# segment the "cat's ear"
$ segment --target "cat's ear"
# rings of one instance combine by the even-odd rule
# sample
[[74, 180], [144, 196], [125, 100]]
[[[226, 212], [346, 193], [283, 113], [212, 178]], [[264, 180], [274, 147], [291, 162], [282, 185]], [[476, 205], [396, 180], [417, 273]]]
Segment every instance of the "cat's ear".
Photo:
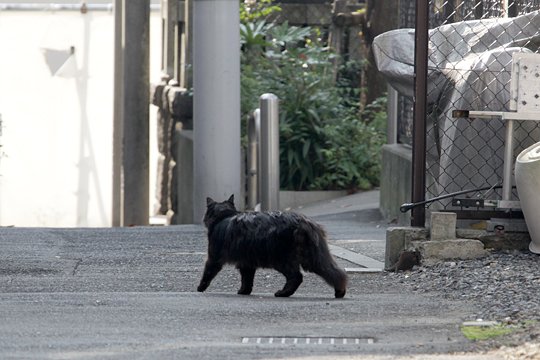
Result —
[[234, 195], [233, 193], [227, 201], [233, 205], [234, 205]]
[[214, 203], [216, 202], [211, 198], [209, 197], [208, 196], [206, 200], [207, 206], [209, 206]]

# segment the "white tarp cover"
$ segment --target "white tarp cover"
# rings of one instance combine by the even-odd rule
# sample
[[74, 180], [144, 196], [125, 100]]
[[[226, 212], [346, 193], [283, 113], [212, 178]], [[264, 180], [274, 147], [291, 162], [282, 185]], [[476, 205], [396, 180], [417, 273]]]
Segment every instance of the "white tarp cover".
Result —
[[[474, 110], [509, 111], [511, 66], [513, 52], [529, 52], [538, 50], [540, 43], [540, 11], [513, 18], [503, 18], [467, 21], [445, 25], [429, 30], [428, 61], [428, 105], [432, 111], [427, 126], [427, 137], [428, 187], [430, 195], [438, 195], [460, 190], [497, 184], [502, 180], [504, 124], [501, 120], [491, 120], [452, 118], [452, 110]], [[414, 91], [414, 29], [399, 29], [384, 33], [375, 38], [373, 46], [377, 66], [392, 87], [404, 96], [413, 97]], [[515, 131], [516, 153], [540, 138], [540, 132], [534, 122], [523, 122]]]

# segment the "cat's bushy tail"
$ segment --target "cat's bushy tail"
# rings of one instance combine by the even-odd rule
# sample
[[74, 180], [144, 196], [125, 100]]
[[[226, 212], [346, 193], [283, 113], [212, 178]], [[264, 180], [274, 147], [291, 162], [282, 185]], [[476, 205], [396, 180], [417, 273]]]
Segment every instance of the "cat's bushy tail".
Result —
[[294, 235], [298, 246], [298, 253], [300, 257], [300, 264], [304, 270], [316, 273], [320, 276], [330, 285], [334, 287], [335, 291], [335, 298], [341, 298], [346, 294], [347, 278], [346, 272], [339, 268], [329, 250], [326, 240], [326, 233], [322, 227], [306, 218], [299, 223]]

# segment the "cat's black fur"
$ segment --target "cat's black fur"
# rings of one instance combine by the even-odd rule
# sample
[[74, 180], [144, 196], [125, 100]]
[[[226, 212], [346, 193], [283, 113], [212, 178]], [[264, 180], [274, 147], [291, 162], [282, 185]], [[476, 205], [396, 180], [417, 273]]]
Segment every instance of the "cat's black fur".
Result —
[[321, 226], [304, 216], [293, 212], [238, 212], [234, 205], [234, 195], [220, 204], [208, 197], [204, 223], [208, 230], [208, 258], [206, 262], [203, 275], [197, 290], [201, 292], [205, 291], [224, 264], [235, 264], [241, 275], [241, 286], [237, 294], [249, 295], [252, 291], [254, 276], [257, 268], [272, 268], [282, 273], [287, 278], [283, 288], [274, 294], [279, 297], [287, 297], [293, 294], [302, 282], [303, 276], [299, 268], [318, 274], [335, 289], [335, 298], [342, 298], [346, 292], [347, 277], [345, 272], [338, 267], [329, 251], [326, 241], [326, 235]]

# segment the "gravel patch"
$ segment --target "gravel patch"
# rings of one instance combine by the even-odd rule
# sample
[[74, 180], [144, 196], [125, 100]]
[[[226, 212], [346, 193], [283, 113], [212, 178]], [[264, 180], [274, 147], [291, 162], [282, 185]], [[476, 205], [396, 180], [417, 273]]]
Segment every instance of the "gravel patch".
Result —
[[478, 349], [500, 348], [497, 353], [507, 359], [540, 359], [540, 256], [529, 252], [513, 251], [493, 252], [481, 259], [448, 261], [429, 266], [419, 266], [410, 271], [394, 273], [384, 273], [383, 275], [388, 281], [396, 282], [412, 291], [420, 293], [440, 293], [445, 299], [471, 301], [477, 305], [478, 311], [471, 320], [494, 321], [514, 329], [512, 333], [489, 340], [478, 342]]
[[540, 256], [529, 252], [510, 251], [512, 252], [495, 252], [484, 258], [473, 260], [462, 260], [445, 262], [430, 266], [415, 267], [412, 271], [406, 272], [390, 273], [386, 275], [394, 278], [401, 283], [409, 287], [413, 291], [422, 293], [438, 291], [443, 292], [444, 296], [450, 299], [470, 300], [481, 305], [475, 319], [502, 321], [516, 321], [533, 320], [540, 321]]

